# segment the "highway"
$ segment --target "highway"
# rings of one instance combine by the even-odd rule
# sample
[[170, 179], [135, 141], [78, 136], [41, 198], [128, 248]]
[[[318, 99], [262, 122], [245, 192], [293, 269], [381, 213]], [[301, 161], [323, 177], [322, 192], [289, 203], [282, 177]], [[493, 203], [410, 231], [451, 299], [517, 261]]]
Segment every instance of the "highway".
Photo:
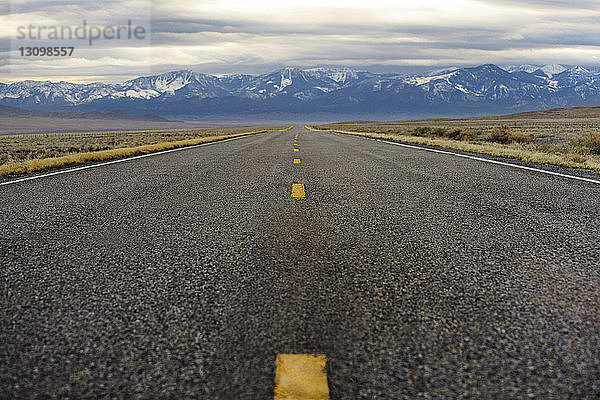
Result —
[[486, 398], [592, 399], [600, 397], [600, 185], [346, 135], [314, 132], [296, 126], [292, 131], [249, 136], [230, 141], [0, 186], [0, 398], [153, 398], [246, 399], [301, 398], [283, 394], [288, 378], [281, 363], [306, 361], [315, 367], [321, 398], [343, 399]]

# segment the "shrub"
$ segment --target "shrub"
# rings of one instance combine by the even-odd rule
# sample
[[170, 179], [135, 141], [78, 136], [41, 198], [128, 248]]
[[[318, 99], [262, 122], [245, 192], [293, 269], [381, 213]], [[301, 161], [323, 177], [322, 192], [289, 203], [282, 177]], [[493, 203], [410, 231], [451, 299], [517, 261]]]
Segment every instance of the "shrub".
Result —
[[600, 155], [600, 133], [586, 133], [585, 135], [571, 139], [570, 144], [577, 148], [583, 149], [587, 152], [592, 153], [590, 154]]
[[415, 136], [430, 136], [431, 134], [431, 128], [429, 127], [416, 127], [415, 129], [414, 127], [413, 134]]
[[448, 132], [446, 128], [440, 127], [435, 127], [437, 128], [433, 128], [431, 131], [432, 136], [446, 137]]
[[487, 141], [492, 142], [503, 144], [516, 143], [529, 143], [533, 140], [531, 136], [520, 132], [515, 132], [510, 129], [507, 125], [503, 125], [503, 126], [493, 129], [486, 139]]
[[444, 127], [416, 127], [408, 133], [414, 136], [425, 137], [439, 137], [446, 138], [454, 140], [463, 141], [473, 140], [479, 136], [479, 132], [472, 129], [465, 129], [457, 128], [451, 129]]
[[451, 139], [455, 140], [466, 141], [473, 140], [479, 136], [478, 132], [474, 131], [470, 129], [462, 130], [464, 129], [454, 129], [449, 131], [448, 131], [446, 136]]
[[448, 132], [446, 128], [440, 127], [416, 127], [412, 132], [414, 136], [421, 136], [442, 137], [446, 137]]

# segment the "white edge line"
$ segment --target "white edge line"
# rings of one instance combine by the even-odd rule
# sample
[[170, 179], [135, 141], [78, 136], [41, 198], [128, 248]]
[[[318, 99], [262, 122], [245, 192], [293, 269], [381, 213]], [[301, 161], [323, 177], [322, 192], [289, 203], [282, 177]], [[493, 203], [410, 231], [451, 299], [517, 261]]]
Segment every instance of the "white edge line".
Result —
[[186, 146], [173, 149], [166, 150], [115, 160], [89, 165], [57, 171], [36, 176], [26, 177], [5, 182], [0, 182], [0, 186], [4, 186], [42, 178], [74, 172], [103, 166], [125, 162], [173, 152], [196, 148], [239, 139], [250, 136], [256, 136], [271, 132], [272, 131], [265, 132], [247, 135], [248, 134], [226, 139], [217, 140], [213, 141], [190, 146]]
[[[581, 177], [530, 167], [494, 160], [468, 155], [447, 151], [418, 146], [395, 142], [387, 140], [375, 138], [367, 136], [349, 134], [349, 135], [361, 137], [380, 142], [403, 147], [407, 148], [420, 150], [443, 154], [469, 159], [500, 165], [531, 171], [537, 172], [560, 177], [568, 178], [585, 182], [597, 184], [600, 184], [600, 181], [587, 178]], [[340, 133], [342, 132], [318, 130], [321, 132], [336, 133]]]

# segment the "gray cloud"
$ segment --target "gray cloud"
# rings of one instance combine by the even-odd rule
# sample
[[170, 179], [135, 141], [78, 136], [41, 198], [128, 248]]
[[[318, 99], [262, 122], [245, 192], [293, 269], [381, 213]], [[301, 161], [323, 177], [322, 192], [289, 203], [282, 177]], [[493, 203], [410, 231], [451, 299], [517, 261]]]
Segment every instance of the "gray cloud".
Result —
[[528, 6], [531, 7], [551, 9], [553, 8], [589, 10], [597, 9], [600, 7], [598, 2], [595, 0], [578, 0], [576, 3], [571, 0], [481, 0], [484, 2], [492, 4], [503, 5], [514, 7], [524, 7]]
[[[479, 0], [429, 1], [425, 7], [416, 2], [399, 3], [391, 0], [371, 1], [320, 2], [310, 0], [300, 3], [289, 0], [258, 0], [253, 3], [236, 0], [176, 0], [166, 3], [148, 0], [115, 0], [96, 2], [81, 0], [31, 1], [13, 1], [11, 12], [18, 15], [18, 21], [37, 21], [41, 17], [64, 23], [79, 23], [83, 18], [97, 24], [121, 24], [129, 18], [143, 21], [152, 11], [151, 38], [147, 43], [98, 42], [92, 49], [80, 49], [77, 60], [37, 60], [31, 62], [13, 57], [11, 71], [0, 64], [1, 81], [29, 78], [56, 78], [112, 80], [116, 77], [141, 75], [147, 70], [158, 71], [187, 68], [214, 73], [261, 72], [282, 65], [347, 65], [355, 67], [386, 68], [416, 66], [474, 65], [485, 62], [506, 63], [555, 63], [594, 65], [600, 58], [600, 3], [596, 0], [582, 0], [575, 3], [558, 0]], [[0, 29], [0, 41], [6, 41], [12, 32]], [[143, 56], [144, 46], [150, 51]], [[0, 59], [8, 53], [0, 51]]]

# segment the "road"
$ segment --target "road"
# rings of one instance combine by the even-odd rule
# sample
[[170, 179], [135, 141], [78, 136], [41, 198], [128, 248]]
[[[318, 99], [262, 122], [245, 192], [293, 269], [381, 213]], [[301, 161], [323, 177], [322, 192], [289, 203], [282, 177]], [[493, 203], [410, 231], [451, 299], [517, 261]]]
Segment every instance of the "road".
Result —
[[[326, 380], [332, 399], [475, 398], [599, 398], [600, 390], [600, 185], [389, 144], [358, 137], [308, 131], [298, 126], [291, 131], [259, 135], [0, 187], [0, 344], [0, 398], [68, 397], [272, 399], [278, 354], [318, 354], [326, 356]], [[292, 197], [292, 184], [302, 184], [304, 199]]]

